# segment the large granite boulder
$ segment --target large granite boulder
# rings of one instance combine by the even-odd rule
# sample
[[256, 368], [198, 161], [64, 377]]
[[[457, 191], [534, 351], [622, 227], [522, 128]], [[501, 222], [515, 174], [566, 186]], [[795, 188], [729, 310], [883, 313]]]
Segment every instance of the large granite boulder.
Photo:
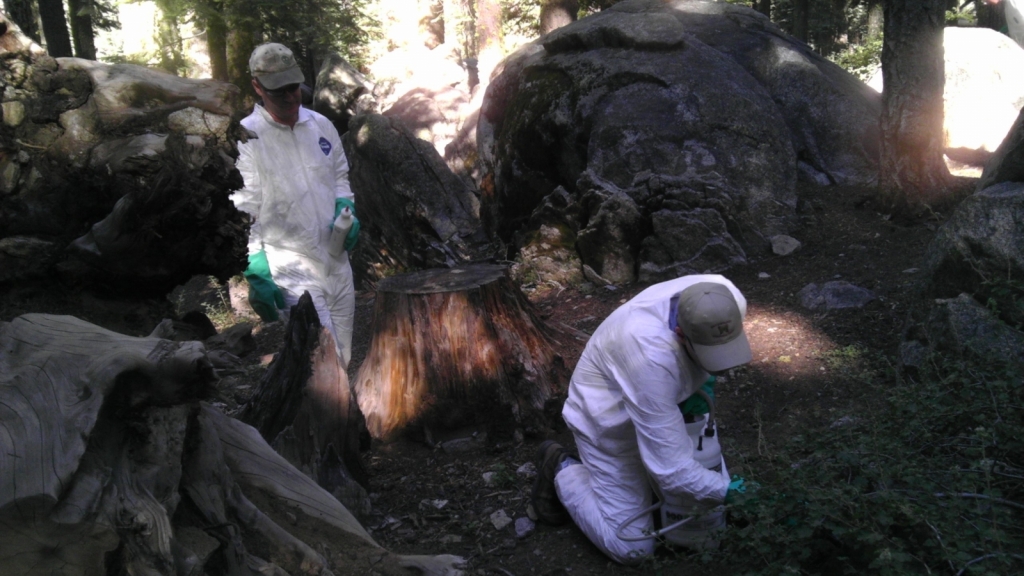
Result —
[[[563, 239], [576, 236], [576, 249], [585, 267], [607, 282], [653, 281], [695, 272], [722, 271], [747, 260], [748, 254], [768, 252], [771, 237], [789, 232], [796, 224], [796, 181], [803, 173], [820, 182], [868, 185], [874, 181], [877, 162], [879, 96], [851, 76], [786, 35], [758, 12], [732, 4], [698, 1], [627, 0], [545, 36], [514, 53], [494, 74], [482, 107], [477, 136], [484, 172], [481, 179], [482, 217], [487, 228], [522, 252], [532, 248], [522, 242], [549, 236], [536, 233], [542, 225], [566, 231]], [[536, 209], [561, 186], [574, 209], [553, 224], [537, 217]]]
[[1024, 374], [1024, 332], [1002, 322], [992, 310], [981, 305], [971, 296], [965, 293], [954, 298], [934, 300], [928, 307], [917, 310], [919, 316], [909, 323], [899, 348], [898, 361], [904, 371], [912, 377], [927, 370], [938, 360], [979, 364], [989, 367], [1005, 366], [1019, 374]]
[[927, 250], [924, 264], [925, 298], [951, 298], [963, 293], [973, 294], [979, 302], [993, 302], [1002, 313], [1011, 314], [1024, 302], [1024, 205], [1024, 183], [1004, 182], [975, 193], [962, 202], [951, 217], [939, 230]]

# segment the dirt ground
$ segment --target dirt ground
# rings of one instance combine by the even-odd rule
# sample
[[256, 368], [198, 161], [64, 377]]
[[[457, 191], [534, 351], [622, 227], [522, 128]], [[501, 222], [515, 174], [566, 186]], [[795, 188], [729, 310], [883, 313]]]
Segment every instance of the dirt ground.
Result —
[[[746, 327], [755, 356], [751, 365], [735, 370], [716, 387], [718, 428], [731, 473], [760, 475], [759, 459], [792, 435], [852, 415], [862, 400], [858, 362], [884, 363], [892, 359], [924, 250], [944, 215], [923, 223], [899, 224], [872, 208], [870, 190], [834, 188], [805, 190], [801, 194], [801, 228], [793, 233], [803, 246], [789, 256], [767, 255], [726, 273], [745, 294], [749, 303]], [[538, 526], [526, 536], [517, 537], [515, 520], [526, 517], [532, 478], [529, 464], [542, 438], [527, 438], [522, 443], [498, 450], [487, 449], [484, 443], [462, 443], [470, 448], [456, 451], [442, 441], [432, 446], [410, 439], [375, 445], [364, 456], [371, 475], [372, 512], [362, 520], [377, 541], [391, 551], [406, 554], [455, 554], [467, 559], [467, 574], [516, 576], [649, 573], [652, 567], [628, 568], [611, 563], [572, 525], [558, 527]], [[143, 336], [182, 305], [181, 299], [130, 303], [103, 300], [83, 293], [55, 295], [53, 290], [8, 288], [1, 294], [0, 321], [25, 312], [67, 313], [124, 333]], [[589, 285], [559, 289], [524, 289], [547, 322], [574, 336], [562, 339], [560, 352], [569, 366], [575, 365], [587, 337], [612, 310], [647, 286], [597, 287]], [[863, 308], [815, 313], [802, 307], [797, 294], [805, 285], [841, 279], [872, 291], [877, 297]], [[354, 376], [368, 348], [368, 327], [372, 321], [373, 293], [364, 291], [357, 295], [356, 339], [350, 377]], [[270, 325], [255, 330], [260, 351], [246, 359], [255, 375], [280, 343], [281, 327]], [[695, 560], [680, 552], [660, 551], [656, 564], [661, 574], [685, 573], [694, 567]], [[222, 401], [228, 412], [252, 392], [245, 379], [234, 378]], [[460, 430], [438, 440], [479, 437], [481, 430]], [[552, 431], [552, 436], [571, 446], [571, 436], [564, 428]], [[503, 515], [514, 521], [498, 529], [491, 518]], [[720, 566], [714, 572], [729, 573]]]

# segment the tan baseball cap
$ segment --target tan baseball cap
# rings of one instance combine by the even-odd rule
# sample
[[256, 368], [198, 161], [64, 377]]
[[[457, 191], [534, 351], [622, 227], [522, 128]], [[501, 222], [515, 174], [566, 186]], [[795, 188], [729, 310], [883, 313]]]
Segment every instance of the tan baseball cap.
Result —
[[272, 90], [291, 84], [296, 84], [304, 82], [304, 76], [295, 59], [293, 52], [284, 45], [277, 43], [267, 43], [259, 46], [252, 52], [249, 62], [249, 68], [252, 75], [257, 78], [263, 87]]
[[706, 371], [715, 372], [735, 367], [749, 362], [752, 358], [749, 342], [743, 330], [743, 317], [735, 298], [729, 288], [722, 284], [711, 282], [702, 282], [692, 285], [679, 293], [677, 323], [691, 344], [697, 359]]

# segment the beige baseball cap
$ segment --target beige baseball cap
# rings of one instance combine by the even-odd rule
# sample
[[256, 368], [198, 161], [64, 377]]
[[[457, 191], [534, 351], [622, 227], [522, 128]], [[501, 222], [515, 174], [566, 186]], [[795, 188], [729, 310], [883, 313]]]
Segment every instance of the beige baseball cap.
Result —
[[749, 342], [743, 330], [743, 317], [735, 298], [729, 288], [722, 284], [711, 282], [703, 282], [692, 285], [678, 294], [677, 324], [690, 342], [697, 359], [706, 371], [715, 372], [735, 367], [749, 362], [752, 358]]
[[304, 76], [295, 59], [293, 52], [284, 45], [277, 43], [267, 43], [259, 46], [252, 52], [249, 62], [249, 68], [252, 75], [257, 78], [263, 87], [272, 90], [291, 84], [296, 84], [304, 82]]

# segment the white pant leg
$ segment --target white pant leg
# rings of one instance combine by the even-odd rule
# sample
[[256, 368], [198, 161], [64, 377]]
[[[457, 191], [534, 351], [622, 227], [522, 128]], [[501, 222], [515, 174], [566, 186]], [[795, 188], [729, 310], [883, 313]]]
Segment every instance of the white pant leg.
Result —
[[335, 338], [338, 355], [346, 369], [351, 360], [355, 304], [355, 295], [353, 275], [347, 252], [343, 252], [339, 257], [333, 260], [328, 264], [326, 278], [323, 292], [329, 314], [331, 331]]
[[[612, 559], [625, 564], [635, 563], [654, 552], [655, 544], [653, 539], [634, 542], [622, 541], [616, 534], [618, 527], [631, 516], [651, 505], [652, 497], [649, 481], [638, 452], [630, 453], [609, 454], [573, 431], [583, 465], [568, 465], [556, 475], [555, 484], [559, 498], [576, 524], [594, 544]], [[652, 515], [646, 514], [629, 525], [625, 534], [635, 536], [653, 528]]]
[[[326, 270], [324, 264], [317, 260], [293, 251], [268, 246], [265, 248], [273, 279], [283, 295], [287, 312], [297, 304], [299, 299], [304, 292], [309, 292], [321, 325], [329, 330], [337, 341], [332, 322], [327, 298], [324, 291]], [[287, 313], [283, 315], [287, 320]]]

